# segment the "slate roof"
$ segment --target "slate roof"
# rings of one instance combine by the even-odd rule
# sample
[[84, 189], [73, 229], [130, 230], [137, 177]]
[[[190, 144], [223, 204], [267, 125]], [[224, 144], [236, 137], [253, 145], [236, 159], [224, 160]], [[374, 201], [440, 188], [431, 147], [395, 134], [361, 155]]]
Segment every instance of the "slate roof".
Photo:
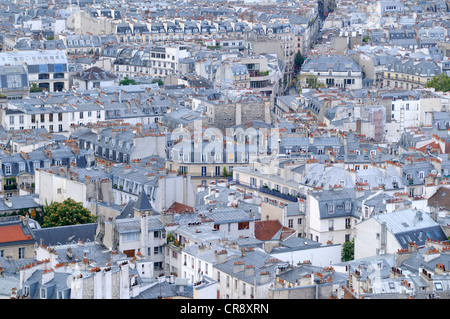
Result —
[[92, 67], [82, 72], [78, 72], [74, 77], [85, 81], [109, 81], [119, 79], [116, 75], [102, 69], [98, 67]]
[[153, 209], [149, 201], [147, 194], [146, 194], [143, 190], [139, 195], [137, 200], [134, 206], [137, 210], [143, 212], [148, 211], [152, 211]]
[[143, 299], [176, 298], [193, 298], [193, 285], [183, 285], [183, 289], [180, 291], [180, 285], [174, 283], [172, 284], [166, 281], [153, 285], [149, 288], [142, 291], [136, 296], [130, 299]]
[[301, 68], [302, 72], [309, 72], [313, 71], [318, 72], [327, 72], [332, 69], [335, 72], [344, 72], [348, 71], [357, 72], [361, 72], [361, 68], [353, 59], [342, 56], [332, 55], [316, 55], [318, 56], [308, 57], [304, 63]]
[[442, 229], [428, 214], [418, 210], [410, 209], [398, 211], [389, 213], [379, 214], [372, 216], [380, 224], [384, 222], [386, 223], [387, 230], [391, 232], [396, 238], [398, 242], [403, 248], [407, 248], [409, 242], [415, 242], [419, 247], [424, 246], [427, 239], [443, 241], [447, 240], [447, 237]]
[[[223, 263], [217, 264], [214, 267], [221, 272], [228, 274], [239, 280], [245, 281], [249, 284], [254, 285], [259, 285], [270, 284], [274, 280], [276, 271], [279, 265], [284, 265], [284, 262], [278, 261], [270, 263], [265, 263], [273, 257], [265, 252], [258, 249], [254, 249], [254, 250], [243, 253], [241, 256], [228, 259], [229, 260]], [[251, 265], [254, 267], [255, 275], [246, 275], [245, 271], [235, 272], [233, 270], [235, 262], [241, 262], [243, 261], [246, 266]], [[269, 273], [271, 280], [267, 281], [269, 282], [262, 283], [260, 279], [260, 273], [264, 271]]]
[[69, 244], [73, 243], [77, 243], [78, 240], [81, 240], [85, 242], [94, 242], [97, 227], [97, 223], [91, 223], [87, 224], [75, 225], [44, 228], [32, 230], [38, 244], [42, 244], [46, 246], [52, 246]]
[[433, 207], [441, 207], [447, 210], [448, 211], [450, 211], [450, 189], [444, 187], [440, 187], [436, 192], [436, 193], [431, 196], [428, 200], [428, 205]]
[[[324, 190], [316, 192], [311, 192], [311, 196], [315, 197], [318, 201], [320, 217], [322, 219], [332, 218], [347, 217], [354, 217], [359, 218], [361, 213], [356, 210], [356, 205], [354, 204], [355, 194], [355, 188], [341, 188], [339, 189]], [[329, 205], [333, 205], [334, 209], [332, 213], [328, 209]], [[350, 210], [346, 211], [346, 203], [350, 203]]]

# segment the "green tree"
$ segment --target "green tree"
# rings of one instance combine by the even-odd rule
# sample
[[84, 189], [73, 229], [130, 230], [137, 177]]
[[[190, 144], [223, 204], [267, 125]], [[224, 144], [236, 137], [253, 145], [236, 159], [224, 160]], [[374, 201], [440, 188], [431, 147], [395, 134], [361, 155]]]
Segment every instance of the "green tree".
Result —
[[135, 85], [137, 84], [135, 80], [131, 79], [127, 78], [129, 77], [124, 77], [124, 79], [119, 82], [119, 85]]
[[298, 51], [295, 55], [294, 60], [294, 64], [296, 72], [297, 71], [299, 71], [305, 60], [305, 57], [299, 52]]
[[43, 88], [38, 86], [37, 83], [33, 82], [31, 82], [30, 85], [30, 91], [31, 93], [38, 92], [42, 92], [43, 90]]
[[226, 177], [232, 177], [233, 175], [233, 173], [231, 172], [227, 172], [229, 171], [225, 168], [227, 167], [223, 167], [223, 176]]
[[352, 241], [348, 241], [342, 244], [342, 249], [341, 258], [343, 262], [348, 261], [350, 261], [354, 259], [354, 239], [353, 237]]
[[43, 207], [44, 213], [44, 217], [42, 227], [44, 228], [61, 226], [83, 224], [96, 222], [96, 217], [92, 215], [87, 208], [83, 207], [81, 203], [77, 202], [71, 198], [69, 198], [64, 201], [60, 203], [56, 202], [53, 202], [49, 204], [46, 203]]
[[436, 76], [434, 76], [428, 83], [427, 81], [426, 87], [430, 88], [434, 88], [437, 91], [441, 91], [446, 92], [450, 91], [450, 78], [448, 75], [441, 73], [440, 75]]
[[151, 83], [153, 84], [156, 83], [160, 86], [163, 86], [164, 84], [164, 82], [160, 79], [154, 79], [154, 81], [153, 79]]

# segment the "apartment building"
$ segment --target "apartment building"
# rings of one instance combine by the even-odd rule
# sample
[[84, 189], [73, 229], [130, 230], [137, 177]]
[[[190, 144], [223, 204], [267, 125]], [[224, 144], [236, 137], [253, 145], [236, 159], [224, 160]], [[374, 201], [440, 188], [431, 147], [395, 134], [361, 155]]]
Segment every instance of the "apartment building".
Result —
[[163, 77], [176, 74], [179, 72], [179, 61], [190, 56], [185, 45], [171, 45], [169, 46], [150, 46], [134, 48], [132, 46], [123, 48], [119, 53], [113, 65], [113, 72], [122, 79], [125, 77], [131, 78], [141, 75], [148, 75], [154, 77]]
[[250, 247], [241, 250], [241, 256], [226, 258], [226, 250], [216, 253], [220, 255], [224, 253], [225, 257], [221, 259], [214, 265], [212, 278], [215, 279], [218, 285], [218, 294], [220, 299], [267, 299], [269, 295], [269, 290], [274, 281], [277, 270], [282, 267], [288, 264], [277, 259], [257, 248]]
[[58, 50], [29, 50], [25, 51], [10, 51], [0, 53], [0, 66], [22, 66], [26, 68], [28, 75], [28, 79], [29, 83], [36, 83], [37, 86], [49, 92], [55, 92], [69, 89], [69, 84], [68, 61], [64, 51]]
[[68, 132], [73, 125], [85, 125], [99, 121], [105, 120], [105, 111], [104, 106], [98, 103], [74, 104], [67, 104], [63, 97], [51, 98], [47, 99], [48, 98], [38, 98], [21, 102], [18, 100], [9, 103], [9, 109], [1, 109], [2, 117], [2, 126], [8, 130], [24, 130], [40, 128], [46, 129], [49, 132]]
[[1, 91], [0, 100], [1, 98], [0, 104], [6, 104], [7, 99], [8, 100], [22, 99], [29, 96], [29, 87], [28, 74], [27, 70], [24, 66], [18, 65], [14, 65], [10, 66], [0, 66], [0, 87]]
[[370, 218], [359, 223], [355, 227], [355, 259], [359, 259], [379, 255], [400, 253], [408, 248], [411, 243], [415, 243], [419, 248], [425, 247], [428, 240], [437, 241], [446, 241], [447, 237], [439, 224], [438, 224], [426, 213], [418, 209], [406, 209], [383, 214], [378, 214]]
[[[131, 217], [118, 218], [111, 220], [99, 217], [99, 225], [97, 229], [97, 234], [105, 246], [113, 250], [118, 250], [130, 258], [136, 257], [143, 258], [149, 262], [146, 266], [153, 267], [152, 272], [156, 277], [164, 273], [164, 246], [167, 242], [166, 235], [166, 230], [160, 219], [162, 215], [153, 215], [152, 209], [148, 202], [140, 201], [136, 203], [147, 203], [140, 205], [135, 205], [132, 208], [135, 214]], [[143, 194], [141, 198], [146, 197]], [[132, 217], [135, 215], [141, 217]]]
[[318, 81], [329, 87], [337, 87], [351, 89], [358, 89], [362, 88], [362, 83], [363, 75], [361, 67], [352, 59], [346, 56], [328, 55], [315, 55], [317, 56], [308, 57], [302, 66], [300, 74], [305, 76], [305, 82], [308, 75], [316, 76]]
[[435, 76], [441, 74], [441, 69], [437, 63], [435, 62], [424, 60], [415, 60], [411, 58], [401, 59], [397, 58], [393, 58], [390, 62], [385, 65], [383, 76], [383, 87], [386, 87], [402, 89], [413, 89], [424, 88], [428, 82]]
[[351, 240], [354, 236], [353, 229], [360, 218], [360, 213], [356, 208], [354, 201], [355, 197], [355, 189], [335, 188], [336, 189], [311, 192], [308, 194], [307, 217], [309, 220], [309, 235], [311, 240], [319, 241], [323, 244], [331, 243], [340, 244]]
[[78, 147], [83, 150], [92, 150], [98, 159], [111, 163], [122, 163], [129, 164], [133, 161], [152, 156], [165, 156], [166, 135], [160, 132], [155, 124], [141, 125], [114, 124], [116, 123], [107, 124], [103, 123], [99, 125], [94, 125], [85, 130], [83, 126], [77, 131], [72, 134], [72, 138], [77, 140]]
[[[1, 257], [7, 260], [11, 259], [17, 261], [26, 259], [31, 260], [34, 256], [34, 250], [35, 238], [31, 229], [31, 224], [28, 223], [28, 218], [21, 216], [12, 216], [8, 217], [0, 217], [0, 232], [2, 235], [0, 238], [0, 257]], [[1, 272], [3, 275], [3, 268]]]

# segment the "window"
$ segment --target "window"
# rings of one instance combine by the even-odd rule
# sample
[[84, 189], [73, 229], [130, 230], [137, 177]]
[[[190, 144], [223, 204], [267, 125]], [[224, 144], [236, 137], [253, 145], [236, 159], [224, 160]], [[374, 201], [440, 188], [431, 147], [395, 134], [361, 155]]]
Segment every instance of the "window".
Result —
[[329, 220], [328, 222], [329, 226], [328, 224], [329, 231], [333, 231], [334, 229], [334, 222], [333, 220]]
[[443, 290], [442, 283], [440, 282], [436, 282], [434, 283], [435, 289], [436, 290]]
[[299, 226], [300, 225], [302, 224], [302, 218], [298, 218], [297, 222]]
[[61, 64], [55, 64], [54, 67], [54, 71], [60, 73], [60, 72], [64, 72], [63, 67], [63, 65]]
[[249, 222], [239, 222], [238, 225], [238, 230], [242, 230], [249, 229]]
[[20, 259], [24, 259], [25, 257], [25, 249], [24, 247], [20, 247], [18, 250], [18, 258]]
[[351, 205], [352, 207], [351, 202], [345, 202], [345, 212], [350, 212], [351, 210]]
[[351, 219], [350, 218], [346, 218], [345, 221], [345, 226], [346, 228], [350, 228], [351, 226]]
[[122, 241], [125, 242], [135, 241], [139, 239], [139, 234], [138, 232], [134, 232], [132, 233], [126, 233], [122, 235]]
[[40, 291], [40, 297], [41, 299], [45, 299], [47, 298], [46, 295], [46, 290], [45, 288], [41, 288]]
[[328, 213], [330, 214], [334, 214], [334, 205], [332, 204], [328, 204]]
[[12, 173], [11, 169], [11, 165], [7, 164], [9, 165], [5, 165], [5, 173], [6, 175], [10, 175]]
[[288, 222], [288, 227], [291, 228], [293, 227], [293, 219], [289, 219]]
[[14, 124], [14, 116], [9, 116], [9, 124], [12, 125]]

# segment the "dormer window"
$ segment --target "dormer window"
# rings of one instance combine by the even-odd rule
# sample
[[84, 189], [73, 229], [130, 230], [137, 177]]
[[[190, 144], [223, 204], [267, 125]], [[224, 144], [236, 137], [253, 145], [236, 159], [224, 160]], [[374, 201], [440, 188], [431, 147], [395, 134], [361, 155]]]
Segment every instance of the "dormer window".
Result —
[[47, 289], [45, 288], [41, 288], [40, 291], [40, 298], [43, 299], [47, 299]]
[[5, 175], [11, 175], [12, 171], [12, 169], [10, 164], [6, 164], [5, 167]]
[[329, 204], [328, 207], [328, 214], [334, 214], [334, 205], [333, 204]]
[[352, 207], [351, 202], [345, 202], [345, 212], [350, 212], [351, 210], [351, 205]]

